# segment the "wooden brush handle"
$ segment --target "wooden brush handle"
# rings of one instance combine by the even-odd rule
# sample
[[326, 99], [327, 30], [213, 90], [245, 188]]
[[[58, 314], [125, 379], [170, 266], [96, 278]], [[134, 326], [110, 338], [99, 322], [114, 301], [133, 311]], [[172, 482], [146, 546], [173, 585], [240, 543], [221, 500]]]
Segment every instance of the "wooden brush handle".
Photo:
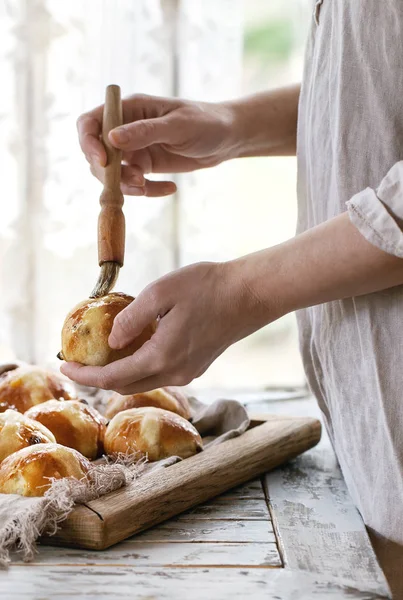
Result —
[[125, 219], [122, 209], [124, 201], [123, 195], [120, 190], [121, 172], [121, 161], [122, 155], [121, 151], [113, 147], [109, 142], [108, 135], [111, 130], [123, 124], [120, 87], [116, 85], [109, 85], [106, 89], [106, 94], [103, 114], [102, 137], [107, 152], [107, 163], [105, 169], [104, 189], [100, 197], [101, 210], [98, 223], [98, 251], [99, 265], [111, 261], [123, 266], [125, 245]]

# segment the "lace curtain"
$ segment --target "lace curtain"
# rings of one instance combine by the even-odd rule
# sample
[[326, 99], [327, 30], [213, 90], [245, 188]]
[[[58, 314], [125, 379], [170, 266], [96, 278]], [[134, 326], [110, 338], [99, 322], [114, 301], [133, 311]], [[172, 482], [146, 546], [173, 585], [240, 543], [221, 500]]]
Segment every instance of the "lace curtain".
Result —
[[[124, 95], [136, 92], [164, 95], [178, 95], [216, 100], [237, 95], [241, 72], [242, 42], [241, 0], [71, 0], [0, 0], [0, 79], [3, 85], [0, 100], [0, 164], [2, 187], [0, 229], [0, 358], [16, 356], [22, 359], [43, 364], [55, 364], [62, 321], [67, 311], [78, 301], [87, 297], [97, 277], [96, 227], [100, 186], [91, 175], [77, 144], [75, 122], [78, 114], [102, 102], [107, 83], [119, 83]], [[134, 295], [149, 282], [177, 266], [201, 258], [217, 258], [216, 251], [206, 247], [206, 227], [213, 237], [219, 234], [217, 222], [207, 223], [202, 215], [217, 175], [213, 172], [201, 180], [199, 174], [180, 176], [180, 191], [176, 196], [163, 199], [125, 198], [127, 229], [126, 265], [120, 276], [119, 288]]]

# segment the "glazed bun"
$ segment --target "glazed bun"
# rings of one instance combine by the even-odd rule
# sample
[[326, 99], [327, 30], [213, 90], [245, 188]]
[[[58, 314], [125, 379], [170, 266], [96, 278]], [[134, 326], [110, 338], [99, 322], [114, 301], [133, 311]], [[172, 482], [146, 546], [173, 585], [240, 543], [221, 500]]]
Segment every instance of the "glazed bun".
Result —
[[155, 461], [172, 456], [178, 456], [182, 458], [187, 458], [202, 450], [202, 440], [196, 429], [184, 418], [174, 413], [154, 407], [146, 407], [142, 408], [131, 409], [118, 413], [110, 422], [107, 428], [104, 445], [107, 455], [113, 455], [119, 453], [137, 453], [141, 456], [147, 456], [149, 461]]
[[190, 409], [188, 400], [184, 393], [179, 388], [173, 387], [165, 387], [147, 392], [124, 396], [117, 393], [112, 394], [107, 404], [105, 412], [105, 416], [110, 419], [120, 412], [128, 409], [146, 407], [154, 407], [159, 408], [173, 412], [181, 416], [186, 419], [190, 419]]
[[29, 446], [45, 443], [56, 443], [54, 435], [43, 425], [14, 410], [9, 409], [0, 414], [0, 462], [13, 453]]
[[21, 366], [14, 369], [3, 372], [0, 376], [0, 413], [10, 408], [23, 413], [31, 407], [53, 398], [59, 398], [70, 399], [72, 392], [71, 386], [65, 378], [59, 374], [34, 366]]
[[70, 400], [66, 401], [50, 400], [46, 402], [34, 407], [27, 411], [26, 416], [42, 424], [52, 432], [58, 443], [78, 451], [86, 457], [90, 459], [94, 459], [101, 455], [103, 451], [103, 444], [107, 421], [97, 410], [88, 405], [87, 401], [79, 400]]
[[151, 338], [156, 329], [156, 323], [149, 324], [143, 331], [130, 345], [123, 349], [113, 351], [108, 344], [108, 340], [115, 317], [135, 299], [131, 296], [121, 293], [111, 293], [103, 297], [85, 300], [72, 309], [65, 319], [62, 331], [62, 349], [58, 356], [61, 360], [78, 362], [85, 365], [98, 366], [103, 366], [132, 354]]
[[27, 447], [7, 457], [0, 465], [0, 493], [9, 494], [18, 494], [24, 496], [43, 496], [51, 484], [50, 478], [60, 479], [66, 477], [72, 477], [76, 479], [82, 479], [87, 473], [90, 467], [90, 462], [78, 452], [74, 450], [55, 443], [47, 443]]

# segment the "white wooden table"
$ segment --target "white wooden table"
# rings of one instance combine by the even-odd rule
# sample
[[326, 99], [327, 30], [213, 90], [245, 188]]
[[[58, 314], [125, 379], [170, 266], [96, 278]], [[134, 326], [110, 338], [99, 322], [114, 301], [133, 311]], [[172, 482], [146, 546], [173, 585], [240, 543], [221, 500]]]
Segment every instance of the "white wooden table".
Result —
[[[112, 548], [101, 552], [41, 546], [36, 562], [25, 565], [17, 561], [6, 571], [0, 572], [0, 597], [6, 599], [36, 600], [84, 598], [109, 599], [127, 598], [139, 600], [164, 599], [243, 599], [312, 600], [326, 598], [373, 599], [389, 597], [386, 582], [377, 563], [361, 518], [352, 504], [328, 440], [325, 434], [319, 446], [292, 462], [260, 479], [232, 491]], [[267, 412], [300, 415], [318, 415], [312, 400], [294, 400], [286, 402], [251, 402], [250, 410], [258, 413]]]

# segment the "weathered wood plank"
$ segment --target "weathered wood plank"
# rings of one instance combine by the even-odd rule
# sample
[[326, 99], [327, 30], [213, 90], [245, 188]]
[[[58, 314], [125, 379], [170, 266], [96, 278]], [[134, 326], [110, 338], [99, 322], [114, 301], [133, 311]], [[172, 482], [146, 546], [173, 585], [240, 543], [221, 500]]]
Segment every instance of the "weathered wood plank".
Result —
[[267, 506], [267, 502], [263, 484], [262, 485], [263, 496], [259, 497], [246, 498], [241, 496], [233, 496], [225, 494], [216, 497], [203, 505], [207, 506], [214, 506], [221, 505], [234, 508], [243, 507], [247, 505], [251, 507], [263, 507]]
[[278, 567], [283, 566], [276, 544], [272, 542], [258, 543], [212, 543], [206, 542], [186, 543], [159, 543], [145, 542], [141, 543], [123, 542], [115, 547], [100, 551], [60, 548], [56, 553], [52, 547], [42, 547], [36, 564], [41, 565], [51, 564], [56, 565], [73, 565], [77, 567], [92, 565], [114, 565], [143, 567], [198, 566]]
[[270, 521], [270, 515], [267, 504], [266, 499], [251, 499], [247, 500], [235, 498], [233, 499], [226, 499], [222, 497], [217, 497], [212, 501], [196, 507], [181, 515], [181, 520], [194, 520], [198, 519], [219, 520], [257, 520]]
[[268, 494], [273, 510], [274, 519], [282, 546], [285, 560], [290, 567], [328, 575], [344, 577], [364, 581], [370, 580], [378, 582], [383, 581], [383, 577], [373, 552], [362, 520], [351, 500], [335, 457], [328, 452], [324, 453], [311, 452], [276, 471], [266, 476]]
[[230, 520], [214, 520], [207, 522], [204, 520], [185, 520], [184, 523], [180, 517], [179, 519], [169, 521], [134, 537], [126, 541], [130, 543], [159, 542], [240, 542], [266, 542], [275, 543], [276, 541], [271, 522]]
[[346, 578], [353, 580], [358, 584], [378, 586], [378, 592], [387, 596], [389, 592], [387, 584], [372, 548], [363, 522], [351, 499], [333, 451], [329, 446], [320, 450], [314, 449], [277, 470], [266, 475], [265, 479], [268, 495], [272, 509], [273, 521], [286, 567], [320, 574], [325, 577]]
[[320, 576], [307, 573], [288, 571], [284, 569], [239, 569], [235, 568], [195, 569], [167, 569], [97, 566], [77, 569], [57, 566], [33, 567], [20, 566], [11, 568], [0, 577], [0, 594], [2, 598], [17, 600], [69, 600], [75, 598], [87, 598], [101, 600], [116, 600], [129, 598], [133, 600], [182, 600], [204, 600], [208, 598], [223, 600], [243, 600], [250, 597], [254, 600], [267, 600], [271, 598], [278, 600], [377, 600], [384, 598], [369, 582], [365, 588], [348, 580], [336, 582]]
[[220, 496], [222, 498], [237, 498], [250, 499], [265, 498], [265, 496], [262, 481], [263, 480], [259, 479], [251, 482], [242, 486], [237, 487], [232, 489]]

